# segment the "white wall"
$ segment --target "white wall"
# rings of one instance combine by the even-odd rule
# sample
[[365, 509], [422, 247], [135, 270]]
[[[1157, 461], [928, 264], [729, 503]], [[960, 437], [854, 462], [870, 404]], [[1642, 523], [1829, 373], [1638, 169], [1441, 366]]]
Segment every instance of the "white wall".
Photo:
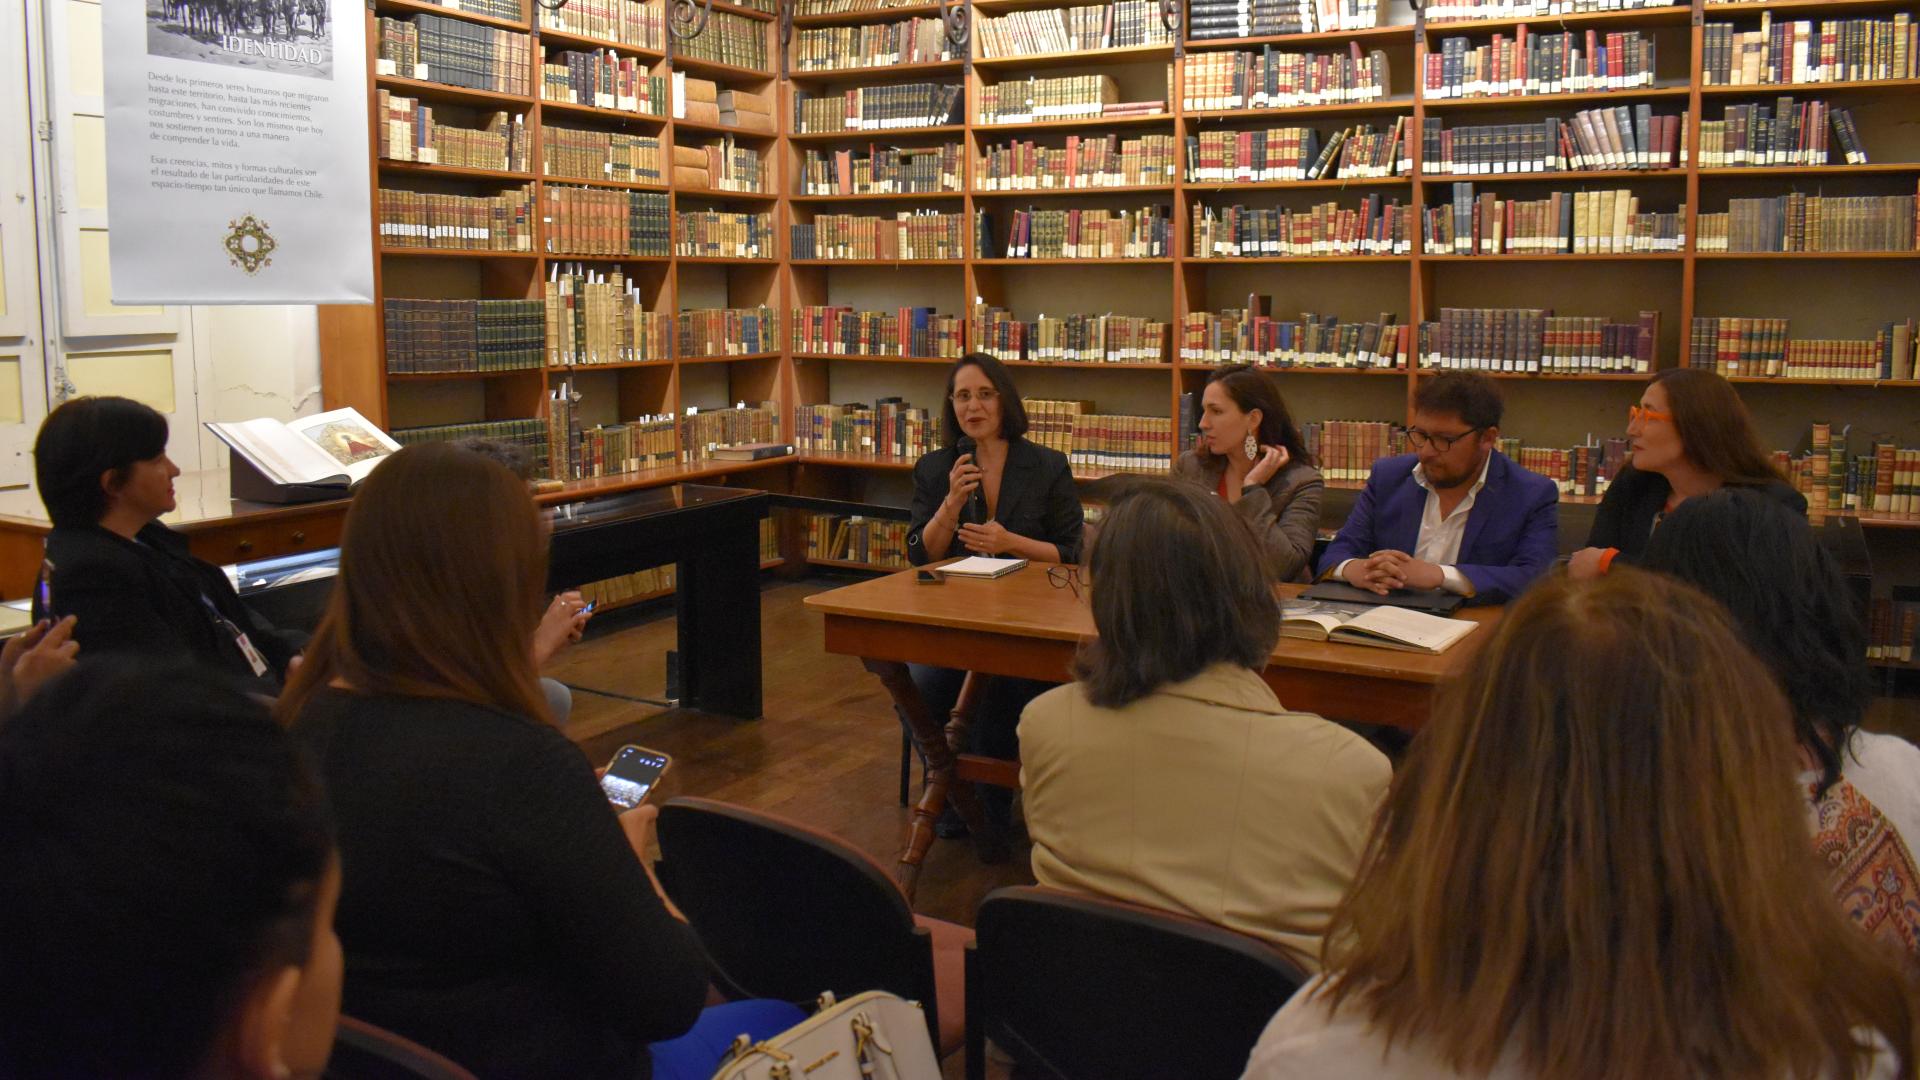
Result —
[[[312, 306], [221, 306], [190, 309], [199, 416], [201, 421], [237, 421], [262, 417], [284, 420], [320, 411], [321, 387], [316, 311]], [[200, 468], [224, 468], [227, 463], [225, 446], [203, 431]]]

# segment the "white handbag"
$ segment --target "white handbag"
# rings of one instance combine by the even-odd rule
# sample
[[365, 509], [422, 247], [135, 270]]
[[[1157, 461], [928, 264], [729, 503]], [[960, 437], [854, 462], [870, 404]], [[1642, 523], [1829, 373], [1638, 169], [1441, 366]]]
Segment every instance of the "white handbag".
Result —
[[771, 1039], [753, 1044], [742, 1034], [712, 1080], [940, 1080], [940, 1067], [932, 1046], [923, 1009], [919, 1004], [882, 991], [869, 991], [837, 1004], [832, 993], [821, 994], [817, 1014]]

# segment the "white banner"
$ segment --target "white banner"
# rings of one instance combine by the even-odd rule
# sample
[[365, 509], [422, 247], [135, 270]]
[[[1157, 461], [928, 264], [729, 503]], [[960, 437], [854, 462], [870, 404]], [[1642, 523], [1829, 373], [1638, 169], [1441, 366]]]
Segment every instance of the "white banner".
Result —
[[103, 4], [112, 299], [116, 304], [370, 303], [373, 297], [364, 0], [111, 0]]

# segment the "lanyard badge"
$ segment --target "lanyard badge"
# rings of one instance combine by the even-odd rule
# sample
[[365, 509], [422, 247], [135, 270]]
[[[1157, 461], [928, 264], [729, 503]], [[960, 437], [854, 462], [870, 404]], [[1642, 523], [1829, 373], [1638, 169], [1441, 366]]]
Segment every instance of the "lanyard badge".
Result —
[[221, 614], [210, 598], [202, 594], [200, 598], [207, 609], [210, 616], [221, 629], [232, 637], [235, 644], [247, 661], [255, 677], [265, 677], [270, 670], [270, 665], [250, 640], [249, 636], [230, 620]]

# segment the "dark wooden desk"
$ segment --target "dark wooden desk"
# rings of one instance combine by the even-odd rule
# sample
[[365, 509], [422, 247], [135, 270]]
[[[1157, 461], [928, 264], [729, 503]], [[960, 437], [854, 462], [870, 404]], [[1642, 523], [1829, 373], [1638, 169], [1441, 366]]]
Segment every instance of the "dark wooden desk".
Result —
[[[746, 719], [762, 716], [758, 521], [767, 515], [768, 498], [763, 491], [670, 482], [675, 478], [721, 475], [758, 464], [726, 462], [713, 469], [659, 470], [573, 483], [537, 497], [549, 505], [553, 528], [548, 587], [557, 591], [670, 563], [678, 564], [676, 596], [682, 701], [692, 707]], [[230, 499], [224, 471], [181, 475], [175, 484], [178, 508], [161, 520], [187, 535], [193, 555], [218, 566], [337, 548], [349, 502], [345, 499], [277, 507]], [[21, 513], [39, 506], [31, 492], [0, 496], [0, 599], [28, 596], [42, 559], [49, 521]]]
[[[183, 474], [174, 481], [178, 508], [161, 519], [164, 524], [186, 535], [193, 555], [215, 565], [229, 565], [338, 547], [349, 499], [283, 506], [232, 499], [227, 470], [208, 470]], [[0, 599], [19, 599], [30, 595], [43, 555], [46, 534], [52, 526], [35, 491], [0, 492]], [[787, 465], [798, 459], [792, 456], [753, 462], [705, 462], [566, 483], [535, 497], [543, 505], [566, 503], [681, 483], [725, 483], [728, 475]]]
[[[917, 807], [898, 870], [901, 883], [911, 891], [940, 810], [950, 794], [984, 859], [1001, 855], [1000, 844], [979, 813], [971, 782], [1017, 783], [1017, 767], [958, 754], [970, 692], [955, 710], [959, 724], [950, 726], [929, 715], [906, 672], [907, 662], [962, 669], [971, 672], [1065, 682], [1078, 640], [1095, 634], [1090, 605], [1069, 589], [1052, 587], [1042, 565], [1035, 564], [999, 580], [948, 579], [943, 585], [919, 585], [910, 570], [808, 597], [805, 604], [823, 614], [826, 651], [859, 657], [885, 684], [927, 756], [928, 784]], [[1263, 674], [1285, 706], [1338, 719], [1416, 728], [1424, 722], [1434, 685], [1461, 667], [1490, 635], [1489, 628], [1500, 616], [1500, 608], [1467, 608], [1460, 615], [1483, 626], [1442, 655], [1434, 656], [1361, 646], [1281, 639]], [[1296, 595], [1303, 586], [1281, 586], [1285, 596]]]
[[548, 588], [556, 591], [665, 564], [678, 564], [675, 592], [681, 699], [688, 706], [745, 719], [762, 716], [762, 660], [759, 594], [759, 520], [768, 515], [768, 494], [759, 490], [680, 484], [556, 506], [550, 512], [552, 533]]

